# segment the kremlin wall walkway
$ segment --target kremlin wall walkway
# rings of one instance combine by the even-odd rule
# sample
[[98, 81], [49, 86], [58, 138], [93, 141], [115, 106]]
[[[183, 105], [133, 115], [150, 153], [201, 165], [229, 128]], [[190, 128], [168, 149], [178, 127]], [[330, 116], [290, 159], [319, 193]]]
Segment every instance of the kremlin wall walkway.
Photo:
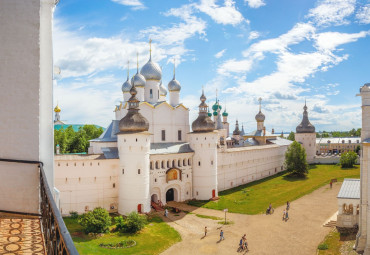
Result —
[[[199, 214], [219, 217], [224, 219], [224, 212], [220, 211], [190, 206], [182, 203], [170, 202], [170, 205], [185, 211], [191, 212], [191, 214], [182, 212], [177, 216], [170, 212], [168, 219], [163, 217], [162, 212], [160, 215], [173, 227], [182, 235], [182, 241], [174, 245], [162, 253], [165, 255], [175, 254], [179, 255], [186, 254], [223, 254], [245, 254], [237, 252], [239, 241], [244, 233], [246, 233], [249, 251], [247, 254], [257, 254], [312, 255], [316, 254], [316, 250], [318, 245], [330, 231], [332, 229], [322, 225], [337, 211], [337, 201], [336, 197], [338, 193], [342, 183], [335, 183], [332, 189], [327, 185], [299, 199], [292, 202], [289, 212], [289, 220], [286, 222], [282, 221], [282, 217], [285, 206], [277, 207], [273, 215], [247, 215], [232, 213], [227, 213], [227, 219], [235, 223], [231, 225], [223, 225], [217, 224], [218, 220], [199, 218], [194, 214]], [[219, 235], [221, 228], [224, 232], [225, 240], [219, 242]], [[204, 237], [204, 229], [206, 225], [208, 229], [207, 237]]]
[[4, 254], [11, 255], [9, 254], [40, 255], [45, 255], [44, 239], [41, 231], [40, 218], [36, 216], [27, 216], [15, 214], [1, 213], [0, 211], [0, 254]]

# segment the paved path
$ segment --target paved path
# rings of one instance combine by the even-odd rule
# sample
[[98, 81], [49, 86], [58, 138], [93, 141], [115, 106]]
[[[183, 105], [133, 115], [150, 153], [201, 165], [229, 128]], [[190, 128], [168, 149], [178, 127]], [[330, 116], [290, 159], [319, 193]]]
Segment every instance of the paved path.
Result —
[[[246, 233], [250, 251], [246, 254], [282, 254], [287, 255], [289, 254], [312, 255], [316, 254], [316, 249], [318, 245], [324, 238], [329, 233], [330, 229], [322, 226], [328, 218], [332, 216], [338, 208], [336, 198], [342, 183], [335, 183], [332, 189], [327, 185], [291, 203], [289, 214], [290, 219], [286, 222], [282, 221], [282, 215], [285, 207], [276, 208], [274, 215], [248, 215], [229, 213], [227, 215], [228, 219], [232, 220], [234, 224], [225, 226], [217, 224], [217, 220], [206, 219], [197, 217], [194, 213], [213, 216], [224, 217], [224, 213], [221, 211], [195, 207], [180, 203], [176, 203], [176, 206], [183, 210], [190, 211], [194, 214], [186, 214], [182, 212], [177, 216], [170, 214], [168, 219], [164, 219], [181, 234], [183, 241], [174, 245], [161, 254], [175, 254], [179, 255], [186, 254], [198, 255], [207, 254], [239, 254], [237, 251], [239, 240], [244, 233]], [[218, 243], [220, 230], [221, 226], [224, 231], [225, 240]], [[208, 236], [204, 238], [204, 226], [208, 227]]]

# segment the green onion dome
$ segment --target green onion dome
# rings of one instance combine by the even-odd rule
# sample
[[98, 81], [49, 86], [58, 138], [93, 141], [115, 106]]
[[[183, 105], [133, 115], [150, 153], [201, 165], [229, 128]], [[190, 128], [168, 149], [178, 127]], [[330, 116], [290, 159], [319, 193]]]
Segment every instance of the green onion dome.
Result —
[[217, 109], [221, 109], [220, 110], [222, 109], [221, 105], [219, 105], [219, 101], [217, 101], [212, 107], [213, 111], [217, 111]]
[[218, 114], [217, 110], [216, 112], [215, 110], [213, 113], [214, 116], [217, 116]]
[[226, 109], [222, 114], [222, 116], [227, 117], [228, 116], [228, 112], [227, 114]]

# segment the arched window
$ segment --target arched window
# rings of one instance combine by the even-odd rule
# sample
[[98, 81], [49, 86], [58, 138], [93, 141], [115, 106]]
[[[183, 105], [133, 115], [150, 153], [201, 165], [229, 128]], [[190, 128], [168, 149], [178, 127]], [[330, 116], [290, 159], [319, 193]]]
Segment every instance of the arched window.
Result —
[[189, 157], [188, 162], [189, 167], [191, 165], [191, 161]]
[[186, 166], [186, 161], [187, 160], [183, 159], [183, 166]]
[[151, 160], [150, 165], [150, 169], [153, 170], [153, 162]]
[[181, 167], [181, 160], [179, 158], [178, 163], [178, 167]]
[[171, 167], [170, 166], [170, 161], [168, 159], [167, 164], [167, 168]]
[[154, 90], [150, 89], [150, 97], [152, 100], [153, 96], [153, 91]]
[[159, 169], [159, 163], [160, 162], [156, 161], [156, 169]]
[[164, 168], [164, 161], [162, 160], [161, 164], [161, 168]]
[[175, 167], [175, 160], [173, 160], [172, 163], [172, 167]]

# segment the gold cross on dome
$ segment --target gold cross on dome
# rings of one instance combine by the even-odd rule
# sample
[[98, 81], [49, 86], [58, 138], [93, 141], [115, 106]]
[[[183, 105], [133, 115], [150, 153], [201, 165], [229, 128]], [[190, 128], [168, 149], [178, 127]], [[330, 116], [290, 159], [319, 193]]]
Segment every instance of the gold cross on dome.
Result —
[[150, 48], [150, 56], [151, 58], [151, 54], [152, 50], [151, 47], [152, 39], [149, 40]]

